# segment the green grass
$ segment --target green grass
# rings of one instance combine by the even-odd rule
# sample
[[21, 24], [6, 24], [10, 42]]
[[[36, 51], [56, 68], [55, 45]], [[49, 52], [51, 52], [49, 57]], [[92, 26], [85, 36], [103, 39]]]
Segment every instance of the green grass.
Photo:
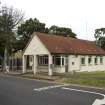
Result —
[[65, 79], [64, 82], [68, 83], [77, 84], [83, 85], [94, 86], [101, 87], [105, 87], [105, 72], [85, 72], [81, 73], [75, 73], [75, 74], [70, 76], [70, 77]]

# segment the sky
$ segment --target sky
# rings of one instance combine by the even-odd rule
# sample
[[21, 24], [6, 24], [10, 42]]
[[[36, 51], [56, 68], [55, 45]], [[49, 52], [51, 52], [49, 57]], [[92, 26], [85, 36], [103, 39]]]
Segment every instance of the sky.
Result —
[[39, 19], [39, 21], [46, 23], [46, 26], [49, 27], [52, 25], [55, 25], [63, 27], [67, 27], [71, 28], [74, 33], [76, 33], [78, 38], [90, 40], [94, 40], [94, 35], [95, 29], [105, 27], [105, 0], [0, 0], [1, 1], [1, 5], [4, 5], [13, 6], [13, 7], [23, 11], [25, 14], [25, 18], [27, 19], [31, 18], [35, 18]]

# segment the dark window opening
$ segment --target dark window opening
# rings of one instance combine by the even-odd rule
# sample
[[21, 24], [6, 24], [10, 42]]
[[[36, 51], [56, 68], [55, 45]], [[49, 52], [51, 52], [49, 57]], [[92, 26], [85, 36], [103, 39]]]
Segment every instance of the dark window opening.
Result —
[[38, 65], [45, 66], [49, 65], [48, 64], [48, 56], [38, 56]]
[[90, 56], [88, 59], [88, 63], [91, 64], [92, 60], [92, 58]]
[[85, 63], [85, 58], [81, 58], [81, 64], [84, 65]]
[[103, 57], [100, 57], [100, 63], [103, 64]]
[[94, 61], [96, 65], [98, 62], [98, 60], [96, 56], [95, 58], [95, 61]]

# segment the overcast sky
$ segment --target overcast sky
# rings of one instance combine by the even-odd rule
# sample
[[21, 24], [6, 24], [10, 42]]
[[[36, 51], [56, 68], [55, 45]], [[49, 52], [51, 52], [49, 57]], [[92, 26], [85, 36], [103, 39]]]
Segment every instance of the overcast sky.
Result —
[[90, 40], [94, 40], [94, 30], [98, 28], [105, 27], [105, 0], [0, 0], [3, 6], [3, 4], [5, 4], [11, 6], [12, 6], [15, 8], [17, 8], [25, 12], [25, 16], [27, 19], [30, 18], [35, 18], [35, 17], [41, 21], [42, 22], [46, 23], [47, 27], [51, 27], [49, 26], [54, 25], [65, 27], [69, 27], [76, 33], [78, 38], [86, 39]]

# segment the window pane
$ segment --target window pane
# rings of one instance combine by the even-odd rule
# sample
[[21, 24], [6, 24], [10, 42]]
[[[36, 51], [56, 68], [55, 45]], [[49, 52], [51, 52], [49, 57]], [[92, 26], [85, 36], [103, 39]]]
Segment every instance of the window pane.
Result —
[[64, 65], [64, 58], [62, 58], [62, 65]]
[[48, 64], [48, 57], [45, 57], [45, 64]]
[[[64, 60], [65, 60], [63, 56], [61, 59], [61, 56], [53, 56], [53, 64], [59, 66], [61, 65], [61, 62], [63, 66], [64, 64]], [[62, 63], [61, 61], [62, 59]]]
[[88, 59], [88, 63], [91, 64], [92, 60], [92, 58], [90, 56]]
[[55, 65], [60, 65], [60, 57], [56, 57], [58, 58], [55, 58]]
[[85, 64], [85, 58], [81, 58], [81, 64]]
[[38, 64], [41, 65], [48, 65], [48, 56], [38, 56]]
[[97, 64], [97, 56], [95, 59], [95, 64]]

